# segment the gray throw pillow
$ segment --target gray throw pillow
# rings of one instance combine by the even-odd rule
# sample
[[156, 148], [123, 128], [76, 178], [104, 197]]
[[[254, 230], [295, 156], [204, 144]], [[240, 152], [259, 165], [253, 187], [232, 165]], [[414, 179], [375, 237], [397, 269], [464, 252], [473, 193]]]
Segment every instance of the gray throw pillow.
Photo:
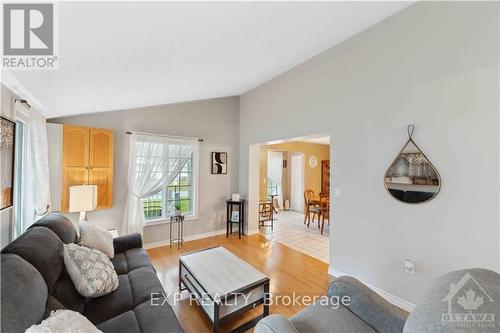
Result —
[[99, 297], [110, 293], [118, 288], [118, 277], [110, 260], [105, 254], [98, 250], [85, 247], [74, 244], [64, 244], [64, 259], [65, 267], [76, 289], [82, 296], [89, 297]]
[[79, 224], [80, 237], [78, 243], [79, 245], [91, 248], [96, 249], [106, 254], [109, 258], [113, 258], [114, 256], [113, 236], [110, 232], [102, 228], [92, 225], [88, 222], [82, 220]]

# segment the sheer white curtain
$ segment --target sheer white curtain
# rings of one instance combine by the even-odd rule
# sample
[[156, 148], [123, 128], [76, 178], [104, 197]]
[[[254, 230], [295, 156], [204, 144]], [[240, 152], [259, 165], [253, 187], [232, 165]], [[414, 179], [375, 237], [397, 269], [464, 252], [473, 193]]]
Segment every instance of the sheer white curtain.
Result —
[[271, 193], [277, 195], [276, 198], [278, 205], [277, 209], [282, 207], [282, 185], [283, 163], [283, 153], [274, 151], [268, 151], [268, 161], [267, 172], [268, 176], [276, 186], [276, 193]]
[[31, 109], [30, 116], [30, 150], [32, 161], [32, 171], [33, 191], [34, 195], [33, 202], [33, 207], [36, 221], [50, 211], [51, 204], [50, 197], [49, 167], [48, 162], [48, 147], [47, 136], [46, 119], [37, 112]]
[[142, 234], [145, 221], [145, 217], [141, 199], [156, 193], [167, 186], [181, 170], [199, 143], [194, 140], [185, 140], [162, 136], [144, 135], [134, 133], [130, 135], [129, 148], [129, 163], [126, 205], [123, 222], [122, 233], [127, 233], [138, 232]]
[[14, 240], [36, 221], [42, 217], [51, 210], [49, 173], [48, 162], [48, 147], [47, 138], [46, 119], [32, 108], [27, 108], [21, 103], [16, 103], [16, 116], [23, 124], [22, 148], [20, 150], [23, 156], [20, 160], [23, 167], [19, 169], [21, 182], [19, 189], [21, 201], [17, 203], [20, 209], [16, 208], [17, 213], [15, 217], [12, 236]]

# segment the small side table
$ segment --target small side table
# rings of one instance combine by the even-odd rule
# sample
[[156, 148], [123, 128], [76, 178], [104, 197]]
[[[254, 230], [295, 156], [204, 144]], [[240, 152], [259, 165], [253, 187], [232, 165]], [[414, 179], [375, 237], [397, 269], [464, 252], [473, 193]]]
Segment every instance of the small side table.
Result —
[[[244, 206], [245, 200], [234, 201], [232, 200], [226, 200], [227, 206], [226, 210], [227, 214], [226, 237], [229, 237], [229, 234], [232, 233], [232, 225], [237, 222], [238, 225], [238, 233], [240, 240], [243, 233], [244, 235]], [[237, 210], [239, 212], [237, 221], [233, 221], [232, 218], [233, 212], [236, 212]], [[239, 207], [236, 211], [233, 207]]]
[[108, 231], [112, 234], [113, 238], [119, 237], [119, 236], [118, 232], [116, 228], [110, 228], [112, 229], [107, 229], [107, 231]]
[[[177, 244], [177, 249], [181, 249], [180, 248], [183, 244], [183, 229], [184, 215], [179, 215], [181, 216], [171, 216], [170, 219], [170, 247], [172, 247], [172, 243]], [[172, 237], [173, 235], [172, 229], [174, 224], [177, 224], [177, 237], [175, 238]]]

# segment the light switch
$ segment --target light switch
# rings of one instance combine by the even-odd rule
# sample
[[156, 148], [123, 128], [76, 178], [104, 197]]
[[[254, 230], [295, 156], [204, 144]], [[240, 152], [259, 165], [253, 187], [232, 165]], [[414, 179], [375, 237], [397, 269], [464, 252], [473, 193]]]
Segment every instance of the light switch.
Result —
[[412, 259], [406, 259], [405, 258], [404, 263], [405, 272], [410, 274], [414, 274], [415, 272], [415, 265]]

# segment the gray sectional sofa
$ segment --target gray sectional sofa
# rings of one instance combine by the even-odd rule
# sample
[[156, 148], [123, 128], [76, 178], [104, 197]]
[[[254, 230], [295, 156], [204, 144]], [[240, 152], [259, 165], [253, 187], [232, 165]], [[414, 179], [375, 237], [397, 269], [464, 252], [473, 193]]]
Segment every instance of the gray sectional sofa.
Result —
[[104, 332], [184, 332], [171, 306], [161, 300], [155, 300], [155, 304], [165, 303], [161, 306], [151, 305], [151, 293], [166, 295], [148, 256], [142, 246], [142, 240], [140, 234], [132, 234], [115, 238], [114, 243], [115, 255], [112, 261], [119, 279], [119, 288], [108, 295], [91, 299], [87, 299], [79, 295], [65, 270], [63, 255], [63, 243], [74, 243], [77, 236], [73, 223], [61, 214], [52, 213], [33, 225], [22, 235], [4, 248], [1, 253], [1, 331], [12, 333], [23, 332], [32, 325], [40, 323], [53, 310], [64, 308], [80, 312]]
[[[327, 304], [315, 304], [308, 307], [289, 319], [283, 316], [275, 314], [262, 319], [256, 326], [254, 333], [500, 333], [500, 274], [486, 269], [473, 268], [451, 272], [438, 278], [432, 282], [421, 301], [409, 315], [393, 305], [356, 279], [348, 276], [339, 277], [328, 287], [328, 297], [341, 297], [348, 295], [351, 301], [349, 306], [340, 305], [337, 309]], [[471, 301], [475, 302], [471, 308], [465, 311], [462, 305], [468, 306]], [[468, 300], [465, 304], [461, 297]], [[450, 317], [449, 312], [455, 314]]]

